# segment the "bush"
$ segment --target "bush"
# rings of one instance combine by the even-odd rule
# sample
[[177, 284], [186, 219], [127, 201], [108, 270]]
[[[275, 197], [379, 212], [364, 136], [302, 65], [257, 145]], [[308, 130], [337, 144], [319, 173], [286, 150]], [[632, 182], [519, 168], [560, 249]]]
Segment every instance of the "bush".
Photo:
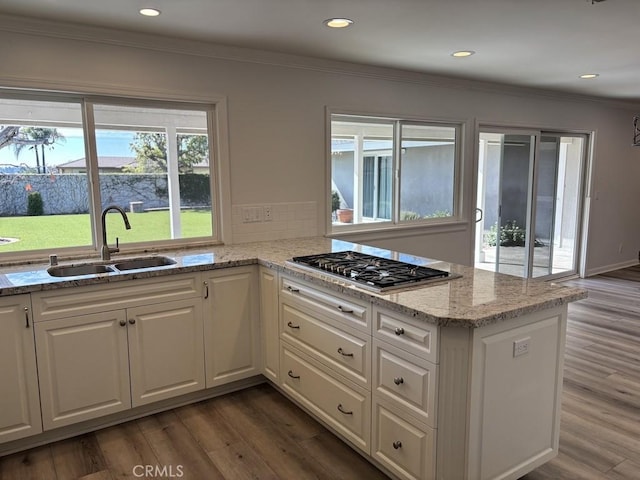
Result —
[[39, 192], [32, 192], [28, 194], [27, 205], [27, 216], [40, 216], [44, 214], [43, 201], [41, 196]]

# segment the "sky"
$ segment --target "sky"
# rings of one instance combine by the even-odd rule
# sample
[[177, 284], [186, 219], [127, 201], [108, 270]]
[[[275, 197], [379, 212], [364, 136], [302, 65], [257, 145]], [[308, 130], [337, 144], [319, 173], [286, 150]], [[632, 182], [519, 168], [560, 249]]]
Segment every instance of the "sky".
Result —
[[[50, 167], [65, 163], [85, 157], [84, 141], [81, 129], [58, 128], [58, 132], [64, 136], [64, 141], [60, 141], [51, 148], [45, 148], [46, 166]], [[122, 131], [96, 131], [96, 137], [98, 156], [134, 156], [129, 147], [134, 133]], [[0, 167], [7, 165], [19, 165], [24, 164], [30, 167], [36, 167], [35, 153], [28, 146], [24, 147], [17, 158], [13, 146], [8, 146], [0, 150]]]

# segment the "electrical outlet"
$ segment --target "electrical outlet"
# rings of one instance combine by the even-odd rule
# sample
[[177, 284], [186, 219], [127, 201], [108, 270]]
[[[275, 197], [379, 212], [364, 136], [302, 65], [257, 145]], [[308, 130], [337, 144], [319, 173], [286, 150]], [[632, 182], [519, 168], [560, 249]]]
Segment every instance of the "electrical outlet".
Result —
[[263, 206], [263, 217], [265, 222], [274, 220], [273, 219], [272, 214], [272, 207], [270, 206]]
[[516, 357], [527, 354], [529, 351], [529, 343], [531, 339], [530, 337], [525, 337], [527, 338], [520, 339], [513, 342], [513, 357]]

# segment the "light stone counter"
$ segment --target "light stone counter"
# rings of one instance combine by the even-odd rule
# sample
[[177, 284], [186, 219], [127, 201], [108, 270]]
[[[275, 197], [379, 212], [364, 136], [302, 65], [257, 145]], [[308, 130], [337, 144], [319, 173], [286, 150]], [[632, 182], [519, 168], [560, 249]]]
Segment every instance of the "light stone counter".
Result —
[[[442, 326], [479, 327], [586, 298], [586, 290], [535, 280], [528, 280], [457, 265], [323, 237], [306, 238], [253, 243], [230, 246], [214, 246], [204, 249], [161, 252], [177, 261], [175, 265], [125, 272], [62, 278], [51, 277], [46, 270], [47, 264], [35, 264], [0, 267], [0, 297], [38, 291], [114, 282], [179, 273], [202, 271], [258, 263], [335, 291], [371, 301], [376, 304], [422, 320]], [[436, 282], [420, 287], [410, 288], [385, 294], [372, 293], [330, 276], [299, 269], [286, 263], [291, 257], [344, 250], [353, 250], [421, 265], [428, 264], [433, 267], [451, 272], [456, 278]], [[124, 258], [141, 255], [123, 255], [114, 257], [112, 264]], [[61, 262], [61, 264], [85, 263], [84, 261]]]

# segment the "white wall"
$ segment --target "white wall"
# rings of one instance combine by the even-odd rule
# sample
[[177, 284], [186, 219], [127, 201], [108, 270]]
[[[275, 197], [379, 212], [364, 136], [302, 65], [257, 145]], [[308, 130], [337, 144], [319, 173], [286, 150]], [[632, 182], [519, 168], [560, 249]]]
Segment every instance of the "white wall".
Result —
[[[3, 47], [0, 86], [37, 88], [124, 95], [202, 99], [226, 97], [228, 104], [228, 134], [231, 202], [234, 206], [245, 205], [303, 205], [301, 211], [316, 212], [315, 224], [301, 229], [299, 235], [325, 234], [326, 223], [325, 110], [327, 106], [359, 112], [414, 116], [465, 122], [465, 140], [463, 178], [464, 222], [448, 230], [420, 231], [398, 238], [360, 237], [378, 245], [459, 263], [471, 263], [475, 144], [478, 124], [521, 126], [595, 133], [592, 186], [594, 194], [589, 205], [587, 274], [636, 262], [640, 248], [640, 220], [636, 211], [640, 198], [636, 183], [640, 177], [640, 148], [631, 147], [633, 115], [639, 113], [639, 105], [623, 105], [535, 91], [425, 76], [413, 73], [273, 54], [97, 29], [52, 24], [0, 16], [0, 43]], [[233, 223], [235, 242], [264, 237], [275, 238], [270, 222], [257, 225], [248, 234]], [[291, 228], [284, 228], [288, 236], [295, 235]]]

